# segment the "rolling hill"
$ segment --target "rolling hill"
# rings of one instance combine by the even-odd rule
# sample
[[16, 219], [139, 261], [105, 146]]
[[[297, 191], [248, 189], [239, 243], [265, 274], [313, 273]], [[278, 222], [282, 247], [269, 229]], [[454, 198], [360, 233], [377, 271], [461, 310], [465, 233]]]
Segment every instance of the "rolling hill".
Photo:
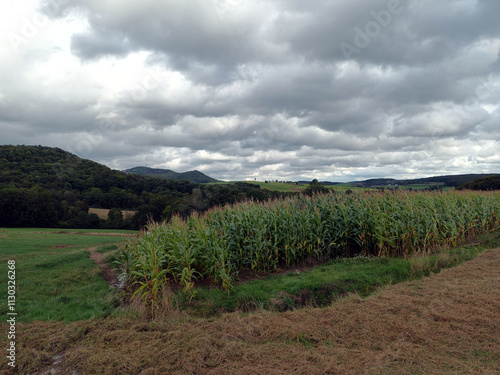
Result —
[[189, 181], [195, 183], [210, 183], [221, 182], [208, 176], [203, 173], [196, 170], [181, 173], [166, 169], [152, 168], [141, 166], [128, 169], [123, 172], [130, 174], [134, 174], [165, 179], [176, 180], [180, 181], [181, 180]]
[[[424, 178], [399, 180], [390, 178], [382, 178], [370, 179], [359, 181], [352, 181], [347, 183], [343, 183], [326, 181], [321, 181], [322, 184], [327, 185], [347, 185], [355, 187], [362, 187], [369, 188], [374, 187], [396, 185], [401, 186], [410, 185], [441, 184], [447, 187], [457, 187], [464, 184], [469, 183], [477, 179], [493, 176], [500, 176], [500, 174], [495, 174], [491, 173], [489, 174], [473, 174], [451, 175], [436, 176]], [[299, 183], [309, 183], [309, 181], [299, 181]]]
[[[180, 174], [180, 179], [155, 178], [148, 176], [114, 170], [91, 160], [83, 159], [59, 148], [39, 146], [0, 145], [0, 227], [51, 227], [136, 229], [145, 224], [149, 218], [157, 221], [168, 220], [174, 215], [188, 217], [193, 211], [202, 212], [211, 207], [233, 203], [247, 199], [262, 201], [283, 196], [288, 193], [270, 191], [243, 184], [203, 184], [192, 182], [192, 180], [217, 181], [196, 171]], [[134, 217], [102, 221], [95, 212], [90, 212], [90, 208], [94, 209], [135, 211]]]
[[491, 175], [491, 176], [479, 178], [473, 181], [460, 185], [457, 189], [461, 190], [465, 189], [476, 190], [481, 190], [485, 191], [490, 190], [500, 190], [500, 175]]

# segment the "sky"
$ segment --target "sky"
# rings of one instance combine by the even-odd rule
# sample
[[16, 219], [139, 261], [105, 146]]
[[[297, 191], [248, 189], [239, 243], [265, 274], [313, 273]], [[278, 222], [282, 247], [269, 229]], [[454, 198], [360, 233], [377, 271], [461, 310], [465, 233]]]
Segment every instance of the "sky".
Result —
[[3, 0], [0, 4], [0, 144], [54, 146], [119, 170], [140, 166], [171, 169], [178, 172], [197, 170], [223, 180], [323, 180], [343, 182], [381, 177], [400, 179], [466, 173], [500, 173], [500, 1], [496, 0], [307, 0]]

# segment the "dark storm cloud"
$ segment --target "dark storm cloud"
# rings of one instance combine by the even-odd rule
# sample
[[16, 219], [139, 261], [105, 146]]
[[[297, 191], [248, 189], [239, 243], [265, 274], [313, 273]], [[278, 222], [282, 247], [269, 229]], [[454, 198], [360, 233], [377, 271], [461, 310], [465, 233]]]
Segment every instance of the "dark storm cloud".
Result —
[[232, 15], [230, 5], [223, 6], [225, 2], [195, 0], [182, 2], [174, 0], [150, 1], [118, 3], [111, 1], [106, 2], [88, 1], [70, 1], [66, 7], [87, 15], [90, 28], [88, 32], [72, 36], [72, 50], [80, 56], [86, 58], [97, 58], [104, 55], [122, 55], [127, 52], [147, 50], [152, 52], [168, 66], [183, 72], [198, 80], [208, 81], [227, 81], [235, 71], [237, 64], [248, 61], [264, 61], [271, 62], [281, 59], [276, 50], [277, 46], [268, 42], [263, 34], [261, 13], [251, 12], [246, 16], [242, 14]]
[[72, 131], [78, 131], [82, 129], [92, 130], [98, 126], [94, 121], [94, 114], [90, 107], [95, 102], [91, 101], [87, 102], [80, 98], [81, 102], [68, 101], [52, 98], [47, 98], [43, 95], [34, 95], [24, 96], [22, 101], [19, 101], [20, 97], [8, 99], [0, 112], [0, 121], [12, 124], [18, 124], [20, 133], [25, 129], [26, 135], [32, 137], [43, 132], [48, 133], [56, 132], [56, 133]]
[[127, 39], [120, 35], [110, 35], [104, 31], [87, 34], [77, 34], [73, 35], [71, 48], [73, 53], [84, 60], [96, 58], [107, 55], [120, 56], [126, 55], [130, 50], [130, 44]]

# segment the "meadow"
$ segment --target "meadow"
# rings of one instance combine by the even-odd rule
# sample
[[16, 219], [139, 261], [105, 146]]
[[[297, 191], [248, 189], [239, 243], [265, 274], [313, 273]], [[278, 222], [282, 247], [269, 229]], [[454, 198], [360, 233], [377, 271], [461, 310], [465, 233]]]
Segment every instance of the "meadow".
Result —
[[[0, 228], [0, 262], [5, 265], [8, 258], [16, 260], [16, 272], [17, 294], [16, 311], [20, 321], [29, 322], [35, 320], [53, 320], [70, 321], [107, 316], [113, 313], [120, 304], [114, 291], [101, 276], [101, 270], [90, 257], [90, 248], [98, 249], [110, 244], [124, 244], [121, 236], [137, 233], [132, 231], [108, 230], [74, 230], [23, 228]], [[0, 280], [0, 289], [7, 290], [7, 278], [2, 276]], [[5, 316], [8, 306], [3, 303], [0, 307], [0, 314]]]
[[[251, 184], [260, 186], [260, 188], [265, 189], [272, 191], [285, 192], [303, 192], [310, 184], [296, 184], [296, 183], [268, 181], [269, 182], [257, 181], [241, 181], [243, 182]], [[353, 189], [352, 184], [346, 184], [330, 185], [323, 185], [329, 188], [338, 191], [344, 191], [348, 190]], [[368, 188], [355, 188], [358, 190], [373, 190]], [[224, 184], [232, 184], [235, 182], [227, 182]]]
[[244, 182], [260, 186], [260, 188], [265, 189], [272, 191], [287, 192], [300, 192], [306, 189], [308, 185], [306, 184], [300, 184], [281, 182], [272, 182], [250, 181], [246, 181]]

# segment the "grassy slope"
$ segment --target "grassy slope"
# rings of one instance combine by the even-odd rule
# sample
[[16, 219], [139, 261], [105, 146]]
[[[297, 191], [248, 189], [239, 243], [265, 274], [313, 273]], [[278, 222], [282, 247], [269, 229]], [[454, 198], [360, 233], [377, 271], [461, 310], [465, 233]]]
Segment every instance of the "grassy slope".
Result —
[[[123, 241], [120, 236], [91, 235], [75, 234], [89, 232], [89, 230], [30, 229], [0, 229], [0, 258], [4, 271], [0, 280], [0, 289], [7, 290], [6, 259], [16, 259], [16, 273], [17, 295], [16, 311], [20, 321], [45, 320], [61, 320], [70, 321], [108, 315], [117, 307], [117, 302], [109, 287], [100, 275], [100, 270], [90, 258], [88, 248]], [[92, 233], [136, 233], [131, 231], [105, 230], [91, 230]], [[3, 303], [0, 306], [0, 315], [6, 315], [7, 305]]]
[[297, 185], [293, 183], [286, 183], [268, 182], [268, 183], [257, 181], [245, 181], [245, 182], [258, 185], [262, 188], [272, 191], [289, 192], [299, 192], [305, 190], [308, 185], [301, 184]]
[[[270, 182], [266, 183], [261, 181], [240, 181], [243, 182], [258, 185], [262, 188], [272, 191], [289, 192], [299, 192], [304, 190], [310, 185], [306, 184], [300, 184], [298, 185], [294, 183], [290, 183]], [[343, 190], [354, 189], [353, 187], [346, 185], [327, 185], [326, 187], [337, 190]], [[357, 189], [368, 190], [372, 190], [365, 188], [355, 188]], [[224, 182], [224, 184], [230, 184], [236, 182]]]
[[301, 184], [297, 185], [293, 183], [282, 183], [270, 182], [266, 183], [262, 181], [230, 181], [228, 182], [221, 182], [215, 184], [233, 184], [237, 182], [241, 182], [253, 184], [258, 185], [262, 188], [270, 191], [291, 192], [298, 192], [306, 189], [307, 185]]

